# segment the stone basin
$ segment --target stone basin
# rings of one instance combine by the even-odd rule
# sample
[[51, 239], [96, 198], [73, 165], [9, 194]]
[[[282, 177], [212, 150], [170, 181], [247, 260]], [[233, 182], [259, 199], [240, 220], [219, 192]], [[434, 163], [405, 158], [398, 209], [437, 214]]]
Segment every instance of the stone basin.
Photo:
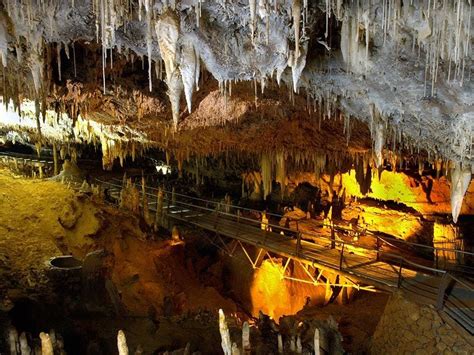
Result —
[[78, 270], [82, 268], [82, 262], [72, 256], [68, 255], [63, 255], [65, 256], [57, 256], [52, 258], [47, 262], [49, 267], [52, 269], [63, 270]]

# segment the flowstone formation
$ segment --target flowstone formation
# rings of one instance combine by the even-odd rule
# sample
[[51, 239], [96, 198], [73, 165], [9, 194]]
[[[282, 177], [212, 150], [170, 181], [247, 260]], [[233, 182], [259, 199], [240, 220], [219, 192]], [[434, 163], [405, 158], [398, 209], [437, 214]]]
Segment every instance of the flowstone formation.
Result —
[[[349, 156], [353, 162], [361, 160], [361, 152], [375, 169], [409, 156], [417, 156], [421, 162], [453, 171], [453, 176], [463, 178], [452, 183], [453, 217], [456, 221], [473, 163], [473, 140], [474, 132], [472, 68], [472, 2], [468, 0], [373, 1], [331, 0], [251, 0], [247, 1], [159, 0], [67, 0], [33, 1], [5, 0], [0, 7], [0, 51], [3, 101], [8, 108], [32, 119], [36, 123], [28, 126], [29, 140], [47, 145], [56, 140], [70, 142], [80, 136], [73, 128], [68, 128], [59, 139], [51, 138], [43, 127], [49, 111], [55, 113], [58, 123], [67, 117], [75, 127], [80, 121], [111, 127], [119, 136], [112, 139], [90, 128], [85, 129], [93, 138], [79, 140], [87, 143], [98, 141], [104, 154], [104, 168], [111, 168], [115, 159], [135, 155], [135, 143], [153, 145], [170, 153], [178, 162], [234, 150], [271, 155], [279, 154], [290, 146], [305, 145], [294, 132], [305, 133], [305, 126], [318, 127], [311, 135], [307, 149], [327, 149], [325, 135], [336, 137], [322, 169], [328, 170], [335, 156]], [[23, 128], [4, 120], [3, 112], [0, 121], [5, 130]], [[277, 133], [286, 121], [297, 122], [282, 136]], [[26, 100], [35, 108], [25, 111]]]

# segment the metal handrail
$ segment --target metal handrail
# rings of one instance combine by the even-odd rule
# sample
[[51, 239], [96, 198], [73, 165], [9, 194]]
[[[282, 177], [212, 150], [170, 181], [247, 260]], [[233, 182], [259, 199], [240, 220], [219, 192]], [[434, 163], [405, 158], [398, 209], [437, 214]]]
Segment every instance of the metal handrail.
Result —
[[[388, 252], [385, 252], [369, 248], [364, 246], [356, 245], [355, 243], [341, 240], [337, 240], [336, 243], [341, 245], [341, 257], [343, 256], [343, 252], [345, 248], [345, 245], [351, 245], [371, 251], [375, 251], [379, 254], [392, 257], [396, 259], [400, 260], [402, 266], [408, 264], [418, 269], [420, 269], [434, 273], [444, 274], [448, 272], [446, 270], [438, 269], [419, 264], [409, 260], [402, 256]], [[237, 215], [205, 207], [199, 206], [181, 201], [176, 200], [176, 204], [184, 206], [194, 208], [196, 208], [214, 213], [218, 216], [221, 215], [230, 217], [234, 218], [238, 216]], [[236, 222], [241, 223], [241, 220], [248, 221], [254, 224], [262, 224], [262, 222], [258, 221], [245, 217], [240, 216]], [[266, 226], [275, 227], [280, 229], [286, 231], [293, 233], [297, 232], [297, 231], [283, 227], [268, 223], [265, 223]], [[303, 253], [304, 253], [304, 246], [300, 246]], [[340, 270], [344, 269], [341, 265]]]
[[[468, 314], [455, 304], [456, 300], [456, 296], [447, 293], [448, 283], [447, 278], [449, 277], [469, 291], [474, 293], [474, 288], [465, 282], [445, 270], [426, 266], [412, 261], [400, 255], [375, 249], [376, 250], [359, 245], [356, 247], [377, 252], [377, 259], [373, 261], [378, 261], [380, 256], [387, 257], [398, 261], [398, 280], [395, 286], [385, 280], [381, 280], [372, 275], [366, 275], [350, 267], [344, 267], [344, 251], [346, 245], [355, 245], [354, 243], [341, 240], [330, 240], [335, 246], [339, 245], [340, 249], [339, 270], [354, 273], [371, 280], [381, 282], [393, 287], [402, 288], [405, 282], [402, 274], [403, 268], [417, 272], [421, 270], [422, 274], [429, 275], [435, 274], [441, 276], [441, 280], [435, 292], [430, 292], [436, 299], [436, 308], [439, 310], [455, 308], [457, 312], [462, 312], [464, 319], [470, 319]], [[235, 214], [222, 211], [189, 203], [183, 201], [175, 200], [175, 206], [181, 206], [181, 210], [177, 211], [183, 220], [183, 207], [190, 209], [197, 209], [210, 212], [216, 216], [216, 229], [219, 222], [219, 217], [224, 216], [233, 218], [239, 223], [249, 222], [253, 224], [262, 225], [261, 221], [256, 220], [241, 216], [239, 212]], [[302, 256], [309, 260], [313, 260], [313, 264], [316, 259], [305, 252], [305, 248], [303, 244], [296, 242], [295, 256]], [[304, 233], [269, 223], [264, 223], [268, 227], [275, 227], [280, 230], [287, 231], [293, 233], [298, 233], [298, 241]], [[166, 192], [163, 197], [166, 201], [169, 209], [172, 198], [168, 197], [174, 193]], [[450, 315], [456, 322], [463, 326], [463, 320]], [[265, 237], [260, 245], [266, 248], [267, 244], [266, 233]], [[324, 262], [322, 263], [334, 268], [338, 268], [338, 266], [331, 263]], [[376, 236], [379, 240], [390, 245], [392, 244], [380, 237]], [[145, 191], [146, 195], [154, 197], [154, 195]], [[175, 193], [175, 196], [188, 196]], [[200, 200], [207, 203], [208, 201], [201, 199]], [[217, 208], [222, 204], [217, 203]], [[444, 248], [443, 250], [453, 250]], [[119, 184], [114, 186], [121, 187]], [[329, 238], [322, 237], [326, 240]]]
[[[174, 192], [176, 196], [180, 196], [191, 199], [203, 202], [215, 204], [221, 204], [221, 202], [217, 201], [207, 200], [197, 197], [187, 195]], [[231, 204], [224, 204], [227, 206], [234, 209], [238, 209], [251, 212], [262, 213], [262, 211], [254, 209], [244, 207]], [[284, 215], [276, 214], [277, 213], [266, 212], [267, 215], [280, 218], [284, 217]], [[149, 189], [157, 191], [159, 189], [151, 186], [147, 186]], [[169, 194], [173, 193], [173, 192], [168, 190], [162, 189], [163, 193], [169, 193]], [[117, 181], [120, 180], [116, 178], [112, 179]], [[142, 183], [138, 183], [139, 186]]]
[[470, 291], [474, 292], [474, 287], [470, 285], [464, 281], [461, 280], [453, 275], [449, 273], [447, 273], [452, 279], [458, 283], [462, 284], [465, 287]]
[[[370, 251], [378, 252], [379, 248], [371, 248], [367, 246], [358, 244], [350, 241], [334, 240], [327, 236], [321, 235], [308, 231], [301, 232], [293, 229], [271, 223], [269, 222], [264, 224], [280, 231], [285, 231], [290, 234], [301, 233], [302, 236], [309, 236], [334, 242], [340, 244], [342, 243]], [[431, 250], [435, 252], [439, 250], [472, 256], [474, 256], [474, 253], [469, 252], [456, 249], [444, 248], [437, 248], [416, 243], [404, 241], [402, 241], [395, 239], [389, 242], [386, 238], [370, 233], [378, 241], [398, 249], [400, 248], [391, 243], [396, 243], [404, 245], [422, 247]], [[173, 195], [197, 201], [203, 202], [207, 204], [211, 203], [217, 207], [223, 206], [238, 210], [246, 210], [261, 213], [261, 211], [250, 209], [214, 201], [207, 200], [178, 193], [166, 190], [162, 190], [164, 194], [164, 198], [169, 199], [168, 195]], [[261, 221], [242, 216], [238, 214], [230, 213], [181, 201], [175, 201], [190, 207], [196, 207], [208, 211], [230, 217], [249, 222], [252, 224], [261, 225]], [[331, 228], [337, 231], [343, 231], [348, 232], [352, 230], [329, 224], [322, 223], [321, 226]], [[105, 180], [96, 179], [99, 183], [107, 184], [118, 188], [122, 188], [122, 185], [115, 184]], [[152, 193], [145, 192], [148, 196], [155, 197]], [[151, 187], [146, 187], [152, 190], [159, 190], [159, 189]], [[275, 216], [285, 217], [279, 215], [273, 214]], [[141, 182], [136, 185], [141, 186]], [[377, 246], [380, 246], [377, 242]]]

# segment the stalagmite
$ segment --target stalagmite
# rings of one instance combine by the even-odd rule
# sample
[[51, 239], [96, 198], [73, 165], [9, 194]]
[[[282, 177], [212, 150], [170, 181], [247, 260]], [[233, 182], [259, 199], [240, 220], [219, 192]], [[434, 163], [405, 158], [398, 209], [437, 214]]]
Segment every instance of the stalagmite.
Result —
[[290, 343], [290, 351], [294, 353], [295, 351], [296, 353], [296, 345], [295, 336], [291, 336]]
[[233, 343], [232, 346], [232, 355], [240, 355], [240, 351], [236, 343]]
[[117, 341], [118, 351], [119, 355], [128, 355], [129, 353], [125, 335], [123, 331], [119, 329], [117, 337]]
[[302, 349], [302, 345], [300, 336], [298, 334], [297, 338], [296, 347], [296, 353], [298, 354], [302, 354], [303, 350]]
[[320, 355], [320, 335], [319, 330], [320, 329], [316, 328], [314, 334], [314, 351], [315, 355]]
[[243, 324], [242, 331], [242, 348], [244, 353], [250, 352], [251, 347], [250, 344], [250, 332], [249, 325], [247, 321], [246, 320]]
[[41, 340], [41, 347], [42, 355], [54, 355], [54, 352], [52, 343], [50, 337], [47, 333], [41, 332], [39, 336]]
[[53, 347], [53, 349], [56, 348], [56, 343], [57, 339], [56, 334], [54, 329], [50, 329], [49, 335], [50, 337], [51, 343]]
[[222, 309], [219, 309], [219, 329], [221, 337], [221, 344], [224, 355], [232, 355], [232, 347], [229, 330], [226, 321], [224, 313]]
[[9, 331], [9, 343], [10, 353], [13, 355], [14, 355], [18, 354], [20, 350], [18, 342], [18, 334], [16, 329], [12, 327]]
[[461, 211], [464, 196], [469, 186], [471, 180], [472, 172], [470, 166], [463, 166], [456, 162], [454, 167], [451, 171], [451, 203], [452, 215], [454, 223], [457, 223], [458, 217]]
[[278, 334], [278, 339], [277, 337], [278, 343], [278, 352], [279, 354], [283, 354], [283, 343], [282, 336], [279, 332]]
[[24, 354], [28, 355], [31, 354], [31, 348], [29, 347], [27, 339], [26, 334], [25, 332], [22, 332], [19, 339], [20, 345], [20, 352], [22, 355]]

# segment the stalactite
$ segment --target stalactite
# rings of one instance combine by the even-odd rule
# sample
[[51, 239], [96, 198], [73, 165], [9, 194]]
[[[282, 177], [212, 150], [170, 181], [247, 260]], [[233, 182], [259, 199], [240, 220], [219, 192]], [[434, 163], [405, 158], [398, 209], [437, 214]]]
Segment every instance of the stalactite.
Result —
[[383, 154], [382, 150], [385, 143], [385, 124], [382, 117], [377, 109], [374, 104], [371, 104], [369, 108], [370, 110], [371, 120], [370, 129], [373, 142], [373, 146], [374, 158], [376, 167], [381, 167], [383, 164]]
[[272, 190], [272, 182], [273, 178], [272, 167], [272, 162], [271, 158], [267, 153], [263, 153], [261, 157], [261, 171], [263, 186], [263, 198], [265, 199], [271, 194]]
[[258, 0], [249, 0], [250, 16], [250, 20], [251, 36], [252, 44], [254, 41], [255, 34], [256, 28], [256, 1]]
[[276, 155], [276, 182], [280, 184], [281, 194], [282, 199], [284, 197], [287, 183], [286, 161], [285, 157], [283, 152], [278, 152]]
[[195, 83], [199, 82], [199, 57], [196, 56], [197, 52], [192, 44], [188, 44], [183, 45], [181, 56], [181, 63], [180, 67], [179, 67], [183, 83], [188, 112], [191, 113], [192, 109], [192, 96], [194, 88]]
[[165, 64], [166, 76], [166, 80], [168, 87], [168, 95], [171, 102], [174, 127], [176, 129], [178, 124], [179, 116], [179, 105], [182, 88], [182, 83], [179, 70], [177, 70], [178, 67], [177, 58], [179, 31], [179, 22], [176, 13], [169, 10], [160, 16], [155, 28], [162, 57]]
[[292, 5], [292, 14], [294, 30], [295, 42], [295, 61], [299, 60], [300, 54], [300, 48], [299, 50], [300, 42], [300, 32], [301, 10], [301, 0], [293, 0]]
[[61, 80], [61, 44], [62, 43], [58, 42], [56, 47], [57, 53], [57, 60], [58, 78], [60, 82]]
[[471, 181], [472, 171], [471, 166], [463, 166], [459, 163], [455, 163], [454, 167], [451, 170], [451, 203], [452, 215], [454, 223], [457, 223], [458, 217], [461, 211], [464, 196], [468, 188]]
[[306, 64], [306, 56], [308, 45], [306, 41], [301, 49], [296, 52], [291, 52], [288, 61], [288, 66], [290, 66], [292, 70], [293, 90], [294, 94], [298, 92], [298, 84], [303, 70]]
[[3, 67], [7, 67], [8, 44], [7, 35], [8, 37], [7, 32], [2, 22], [0, 22], [0, 59], [1, 57]]

